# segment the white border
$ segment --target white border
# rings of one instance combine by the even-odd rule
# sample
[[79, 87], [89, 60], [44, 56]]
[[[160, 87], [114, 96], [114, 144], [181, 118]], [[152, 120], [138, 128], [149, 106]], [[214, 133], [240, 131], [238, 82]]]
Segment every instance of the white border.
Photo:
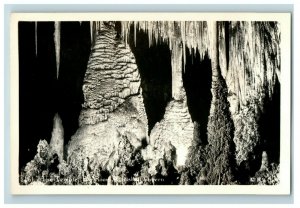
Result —
[[[11, 110], [10, 114], [11, 118], [10, 130], [11, 134], [11, 193], [14, 194], [110, 194], [238, 194], [283, 195], [290, 194], [290, 142], [291, 138], [290, 134], [290, 130], [291, 82], [290, 78], [291, 72], [291, 17], [289, 13], [14, 13], [11, 14], [10, 43], [10, 56]], [[240, 185], [216, 186], [212, 185], [206, 186], [186, 186], [182, 185], [172, 186], [167, 185], [161, 186], [19, 186], [18, 173], [19, 121], [18, 102], [19, 104], [18, 53], [18, 21], [100, 21], [112, 20], [119, 21], [137, 20], [141, 21], [160, 20], [172, 21], [176, 20], [205, 21], [209, 20], [214, 21], [248, 21], [276, 21], [280, 22], [281, 28], [281, 115], [280, 176], [281, 184], [274, 186], [252, 186]]]

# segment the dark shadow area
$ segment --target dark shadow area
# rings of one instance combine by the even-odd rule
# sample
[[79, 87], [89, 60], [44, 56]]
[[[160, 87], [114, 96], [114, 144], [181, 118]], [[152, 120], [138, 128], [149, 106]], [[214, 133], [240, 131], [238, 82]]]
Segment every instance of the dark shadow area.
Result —
[[211, 89], [212, 74], [211, 69], [211, 62], [207, 55], [205, 55], [204, 59], [200, 61], [200, 55], [198, 49], [194, 54], [190, 54], [189, 50], [186, 50], [186, 60], [185, 71], [183, 74], [183, 84], [186, 91], [187, 97], [187, 101], [188, 107], [192, 120], [197, 122], [201, 126], [199, 126], [201, 142], [203, 144], [207, 144], [207, 131], [208, 117], [210, 112], [211, 98], [212, 100]]
[[[271, 98], [267, 95], [264, 101], [263, 112], [260, 112], [260, 115], [258, 123], [258, 129], [260, 136], [260, 141], [258, 145], [248, 154], [249, 160], [247, 161], [243, 161], [239, 168], [239, 181], [243, 184], [249, 184], [249, 177], [253, 177], [260, 168], [262, 159], [262, 152], [265, 151], [267, 152], [269, 165], [272, 163], [280, 164], [280, 84], [277, 78], [274, 88], [274, 92]], [[267, 88], [263, 91], [267, 92], [268, 90]]]
[[90, 23], [88, 22], [61, 22], [61, 32], [60, 55], [60, 65], [58, 81], [58, 90], [59, 88], [58, 97], [58, 111], [61, 117], [64, 129], [64, 141], [66, 145], [74, 133], [75, 133], [78, 128], [78, 119], [81, 109], [81, 105], [84, 101], [82, 89], [83, 81], [86, 70], [91, 48]]
[[269, 164], [274, 162], [275, 163], [279, 164], [280, 160], [280, 84], [277, 78], [276, 81], [274, 88], [274, 92], [272, 98], [267, 97], [265, 100], [264, 107], [263, 106], [264, 111], [261, 115], [259, 125], [259, 130], [261, 135], [262, 143], [262, 150], [268, 151], [267, 152], [269, 161]]
[[[54, 37], [54, 22], [37, 22], [37, 36], [35, 36], [35, 22], [19, 22], [19, 68], [19, 107], [20, 111], [19, 120], [20, 132], [19, 141], [19, 167], [23, 167], [34, 157], [39, 140], [44, 139], [50, 142], [53, 125], [53, 120], [55, 113], [59, 112], [63, 123], [65, 134], [65, 143], [67, 143], [78, 127], [78, 118], [83, 100], [82, 85], [84, 76], [86, 69], [91, 47], [89, 22], [61, 22], [61, 43], [59, 79], [57, 81], [56, 72], [56, 63]], [[37, 39], [37, 45], [34, 43]]]
[[[37, 83], [34, 79], [34, 75], [37, 68], [36, 66], [35, 45], [35, 22], [19, 22], [18, 26], [19, 46], [19, 143], [19, 166], [22, 167], [26, 162], [28, 160], [33, 157], [35, 152], [34, 145], [38, 139], [34, 134], [35, 134], [32, 127], [30, 130], [30, 126], [35, 126], [36, 120], [37, 115], [33, 114], [35, 108], [31, 102], [34, 98], [34, 83]], [[34, 121], [30, 121], [31, 118]], [[31, 125], [27, 124], [31, 123]], [[19, 170], [20, 173], [20, 167]]]
[[133, 27], [132, 25], [130, 34], [129, 45], [136, 59], [136, 61], [140, 74], [141, 78], [141, 82], [142, 94], [144, 99], [144, 103], [148, 120], [149, 133], [157, 121], [158, 123], [163, 117], [167, 103], [171, 100], [171, 79], [172, 81], [171, 72], [171, 56], [170, 52], [169, 47], [166, 43], [160, 42], [149, 47], [148, 35], [142, 31], [136, 31], [136, 45], [134, 42], [134, 36]]
[[[36, 153], [36, 149], [39, 139], [46, 139], [49, 143], [51, 136], [52, 128], [55, 111], [56, 75], [55, 47], [53, 38], [54, 26], [54, 22], [45, 22], [37, 24], [37, 36], [35, 36], [35, 22], [19, 22], [19, 100], [19, 119], [19, 133], [20, 149], [19, 164], [22, 168], [27, 162], [31, 160]], [[37, 46], [34, 42], [37, 41]]]
[[249, 152], [248, 156], [248, 160], [246, 160], [242, 161], [237, 170], [237, 178], [240, 184], [247, 185], [251, 184], [250, 183], [250, 177], [253, 177], [259, 170], [261, 166], [262, 154], [263, 148], [262, 150], [262, 145], [258, 144], [259, 145], [255, 146], [252, 152]]

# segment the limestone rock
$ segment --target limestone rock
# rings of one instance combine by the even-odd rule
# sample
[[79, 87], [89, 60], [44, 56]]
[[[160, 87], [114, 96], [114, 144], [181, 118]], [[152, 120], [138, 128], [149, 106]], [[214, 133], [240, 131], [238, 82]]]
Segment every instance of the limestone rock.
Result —
[[52, 136], [50, 142], [50, 147], [52, 151], [58, 155], [60, 161], [64, 160], [63, 159], [64, 143], [64, 131], [61, 118], [60, 117], [57, 113], [54, 117], [53, 126]]
[[262, 153], [262, 157], [261, 166], [259, 171], [263, 171], [268, 170], [269, 163], [268, 160], [268, 156], [266, 151], [263, 151]]
[[129, 47], [124, 45], [123, 41], [118, 38], [112, 22], [108, 27], [105, 23], [101, 23], [100, 31], [95, 38], [95, 43], [92, 50], [89, 61], [83, 84], [84, 102], [82, 110], [79, 119], [79, 123], [80, 127], [72, 138], [68, 146], [68, 161], [81, 160], [87, 157], [90, 158], [96, 155], [98, 162], [101, 167], [110, 171], [114, 168], [116, 160], [114, 159], [120, 142], [124, 136], [134, 148], [139, 148], [142, 144], [143, 140], [147, 139], [148, 135], [147, 119], [140, 87], [140, 78], [135, 59]]
[[[152, 146], [155, 157], [151, 159], [153, 159], [152, 163], [158, 163], [158, 159], [166, 157], [167, 154], [175, 154], [175, 156], [169, 158], [174, 158], [174, 165], [178, 167], [184, 165], [187, 158], [189, 148], [192, 144], [193, 136], [193, 125], [188, 109], [185, 99], [180, 101], [174, 100], [167, 105], [166, 110], [164, 117], [160, 122], [156, 124], [151, 132], [150, 137], [150, 145]], [[143, 157], [147, 158], [146, 156]]]
[[117, 33], [112, 26], [101, 23], [100, 33], [95, 38], [95, 43], [92, 49], [84, 80], [83, 89], [84, 97], [85, 101], [83, 105], [83, 109], [80, 115], [79, 122], [80, 126], [88, 124], [96, 124], [99, 122], [108, 120], [110, 112], [111, 113], [130, 96], [140, 94], [140, 77], [134, 56], [129, 47], [130, 46], [125, 46], [122, 40], [116, 38]]

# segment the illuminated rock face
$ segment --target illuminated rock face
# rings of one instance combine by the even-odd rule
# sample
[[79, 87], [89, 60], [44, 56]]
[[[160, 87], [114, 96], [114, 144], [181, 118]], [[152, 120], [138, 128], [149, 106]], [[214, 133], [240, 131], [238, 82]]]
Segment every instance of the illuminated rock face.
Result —
[[57, 153], [58, 157], [59, 157], [60, 161], [63, 160], [64, 146], [64, 131], [61, 118], [60, 117], [57, 113], [54, 117], [53, 121], [53, 125], [52, 136], [50, 142], [50, 146], [53, 152]]
[[141, 94], [140, 83], [140, 77], [134, 57], [129, 47], [124, 44], [118, 37], [113, 23], [107, 22], [100, 25], [100, 29], [95, 36], [94, 46], [93, 46], [83, 84], [84, 102], [82, 110], [79, 119], [79, 123], [80, 127], [72, 138], [68, 146], [68, 159], [73, 160], [80, 151], [83, 157], [94, 157], [96, 154], [101, 160], [102, 167], [106, 165], [110, 157], [115, 152], [121, 137], [126, 137], [135, 148], [141, 147], [142, 143], [147, 137], [147, 119]]
[[193, 135], [193, 131], [194, 127], [191, 119], [185, 99], [184, 100], [178, 101], [174, 100], [170, 102], [167, 106], [166, 111], [164, 117], [160, 122], [156, 124], [151, 132], [150, 137], [150, 144], [157, 150], [158, 154], [160, 154], [162, 159], [165, 152], [165, 147], [170, 144], [175, 147], [176, 153], [176, 163], [175, 161], [176, 166], [180, 166], [184, 165], [187, 159], [188, 152], [188, 148], [192, 145]]
[[95, 42], [88, 64], [87, 70], [85, 75], [83, 87], [84, 99], [83, 109], [79, 119], [80, 126], [87, 124], [96, 124], [96, 123], [108, 120], [109, 114], [115, 110], [120, 104], [124, 103], [127, 98], [131, 96], [140, 94], [140, 77], [134, 57], [129, 47], [124, 45], [124, 43], [116, 38], [117, 34], [113, 27], [114, 26], [101, 24], [100, 33], [95, 38]]

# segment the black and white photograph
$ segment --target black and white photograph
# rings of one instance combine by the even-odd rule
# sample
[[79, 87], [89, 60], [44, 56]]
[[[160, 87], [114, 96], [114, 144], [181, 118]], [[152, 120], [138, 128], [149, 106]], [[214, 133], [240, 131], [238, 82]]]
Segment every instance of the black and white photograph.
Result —
[[136, 193], [191, 194], [227, 194], [231, 193], [244, 194], [289, 194], [290, 188], [290, 36], [290, 13], [270, 14], [243, 14], [193, 13], [187, 14], [145, 13], [77, 14], [33, 14], [16, 14], [11, 24], [11, 69], [16, 106], [12, 107], [13, 114], [11, 143], [13, 192], [17, 194], [32, 194], [38, 189], [70, 193], [79, 190], [83, 193], [107, 194], [106, 190], [121, 190], [125, 194]]

